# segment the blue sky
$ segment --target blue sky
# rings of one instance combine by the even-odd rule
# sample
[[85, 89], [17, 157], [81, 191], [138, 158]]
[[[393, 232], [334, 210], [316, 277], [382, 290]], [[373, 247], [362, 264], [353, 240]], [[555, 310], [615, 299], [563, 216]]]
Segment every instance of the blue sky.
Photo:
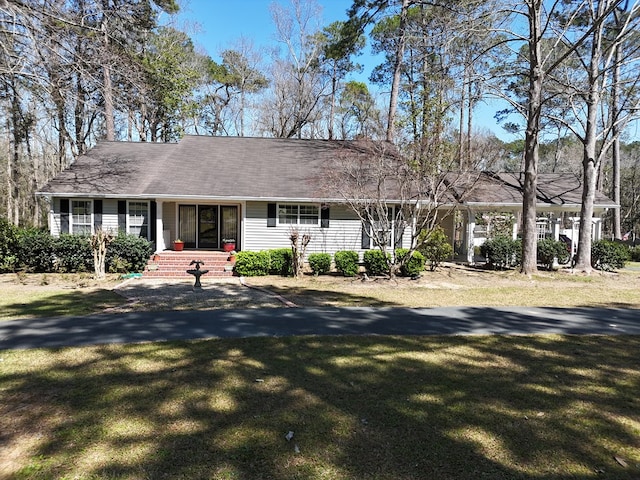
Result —
[[[273, 0], [186, 0], [179, 14], [179, 19], [200, 24], [201, 31], [193, 35], [199, 44], [203, 46], [213, 58], [220, 49], [228, 47], [240, 37], [250, 38], [254, 41], [256, 46], [274, 44], [275, 29], [269, 8]], [[319, 0], [318, 4], [322, 7], [323, 26], [338, 20], [347, 20], [346, 10], [352, 5], [352, 0]], [[288, 0], [280, 0], [279, 3], [285, 7], [289, 6]]]
[[[242, 37], [251, 40], [256, 48], [276, 45], [275, 28], [271, 17], [270, 6], [274, 0], [184, 0], [178, 19], [178, 28], [186, 29], [197, 45], [215, 60], [219, 60], [218, 52], [231, 47]], [[352, 0], [316, 0], [322, 8], [322, 26], [327, 25], [335, 21], [347, 19], [346, 11], [352, 5]], [[505, 133], [500, 126], [496, 125], [493, 115], [499, 108], [494, 105], [486, 105], [480, 107], [476, 113], [476, 126], [493, 131], [502, 140], [512, 140], [514, 137]], [[356, 60], [365, 66], [362, 74], [353, 77], [358, 80], [366, 82], [371, 71], [383, 59], [371, 57], [369, 45], [363, 55]], [[277, 1], [287, 9], [290, 4], [288, 0]], [[376, 87], [371, 87], [372, 91], [376, 91]]]

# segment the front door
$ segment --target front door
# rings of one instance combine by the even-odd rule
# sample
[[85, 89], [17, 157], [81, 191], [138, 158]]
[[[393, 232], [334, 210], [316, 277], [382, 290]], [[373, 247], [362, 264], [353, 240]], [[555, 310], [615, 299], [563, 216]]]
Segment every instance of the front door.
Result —
[[184, 241], [186, 248], [216, 249], [221, 248], [221, 239], [234, 239], [239, 247], [238, 236], [238, 206], [234, 205], [179, 205], [179, 222], [178, 237]]
[[198, 205], [198, 248], [219, 248], [218, 221], [218, 206], [206, 205]]
[[221, 228], [221, 239], [233, 239], [236, 244], [236, 249], [239, 249], [238, 226], [238, 206], [220, 206]]

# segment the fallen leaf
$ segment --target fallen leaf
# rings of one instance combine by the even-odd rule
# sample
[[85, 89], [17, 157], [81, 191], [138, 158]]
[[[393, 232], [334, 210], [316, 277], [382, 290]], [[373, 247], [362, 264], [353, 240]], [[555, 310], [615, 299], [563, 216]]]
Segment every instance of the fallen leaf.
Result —
[[289, 441], [293, 438], [294, 434], [294, 432], [293, 431], [289, 431], [285, 436], [285, 438], [288, 442]]
[[614, 456], [614, 458], [618, 464], [625, 468], [629, 467], [628, 466], [627, 462], [622, 458], [617, 456]]

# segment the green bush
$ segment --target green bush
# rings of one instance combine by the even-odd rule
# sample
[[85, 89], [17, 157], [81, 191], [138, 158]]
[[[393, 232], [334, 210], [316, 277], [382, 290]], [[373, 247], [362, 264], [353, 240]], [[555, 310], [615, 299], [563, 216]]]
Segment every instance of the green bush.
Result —
[[630, 248], [630, 257], [632, 261], [636, 262], [640, 262], [640, 245], [636, 245], [636, 246]]
[[330, 272], [331, 268], [331, 255], [328, 253], [313, 253], [308, 256], [308, 261], [311, 269], [314, 275], [324, 274]]
[[630, 257], [630, 253], [627, 246], [619, 242], [604, 240], [593, 242], [591, 254], [593, 267], [604, 271], [612, 271], [616, 269], [623, 268]]
[[561, 241], [556, 241], [552, 239], [542, 239], [537, 242], [537, 261], [549, 270], [552, 270], [554, 265], [554, 259], [557, 259], [558, 263], [563, 264], [567, 263], [570, 258], [570, 254], [565, 243]]
[[424, 256], [425, 260], [429, 261], [431, 271], [435, 271], [442, 262], [453, 257], [453, 248], [443, 229], [439, 226], [430, 232], [421, 233], [421, 238], [419, 239], [421, 246], [419, 250]]
[[[420, 251], [413, 251], [410, 258], [403, 263], [400, 269], [400, 274], [403, 276], [414, 277], [419, 275], [424, 270], [425, 262], [425, 257]], [[395, 253], [397, 262], [403, 262], [409, 251], [406, 249], [396, 249]]]
[[389, 271], [389, 264], [391, 260], [391, 256], [388, 252], [386, 256], [380, 249], [366, 250], [363, 255], [363, 262], [368, 274], [372, 276], [377, 276], [387, 274]]
[[59, 238], [54, 238], [53, 242], [54, 246], [54, 253], [58, 270], [69, 273], [78, 272], [91, 272], [94, 270], [93, 253], [91, 247], [89, 236], [81, 235], [61, 234]]
[[17, 253], [18, 247], [17, 228], [4, 217], [0, 217], [0, 273], [10, 272], [14, 271], [18, 260]]
[[262, 251], [258, 252], [248, 251], [241, 251], [236, 254], [235, 272], [242, 276], [264, 276], [269, 274], [270, 268], [270, 255], [269, 251]]
[[281, 248], [279, 249], [275, 249], [269, 250], [270, 260], [269, 274], [274, 275], [291, 276], [293, 272], [292, 257], [292, 252], [290, 248]]
[[487, 259], [488, 266], [497, 269], [501, 269], [510, 268], [519, 264], [521, 257], [521, 242], [504, 236], [498, 236], [486, 241], [481, 247], [481, 252]]
[[45, 230], [33, 228], [18, 230], [18, 238], [17, 259], [18, 267], [29, 272], [52, 272], [55, 268], [55, 239]]
[[336, 268], [340, 273], [347, 277], [352, 277], [357, 275], [359, 271], [359, 256], [357, 252], [349, 250], [345, 250], [343, 251], [337, 251], [334, 255], [334, 260]]
[[120, 232], [107, 246], [105, 265], [106, 271], [113, 273], [121, 273], [142, 272], [146, 266], [150, 257], [153, 252], [153, 244], [147, 240], [136, 235], [131, 235]]

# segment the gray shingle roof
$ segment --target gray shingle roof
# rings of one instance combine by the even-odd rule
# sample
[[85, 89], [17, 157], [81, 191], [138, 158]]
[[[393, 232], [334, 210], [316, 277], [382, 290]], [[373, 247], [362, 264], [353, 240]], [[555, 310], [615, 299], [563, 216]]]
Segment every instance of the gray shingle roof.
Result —
[[[40, 193], [59, 196], [69, 195], [168, 198], [202, 197], [244, 199], [305, 199], [328, 200], [318, 180], [342, 148], [353, 148], [353, 143], [341, 141], [230, 137], [186, 136], [177, 144], [114, 142], [101, 142], [46, 185]], [[466, 202], [490, 204], [517, 204], [522, 202], [522, 187], [520, 174], [501, 173], [480, 175], [480, 180], [471, 192], [463, 197]], [[540, 174], [538, 184], [539, 204], [553, 205], [580, 204], [582, 191], [580, 179], [572, 174]], [[613, 207], [613, 202], [599, 193], [596, 198], [596, 205]]]

